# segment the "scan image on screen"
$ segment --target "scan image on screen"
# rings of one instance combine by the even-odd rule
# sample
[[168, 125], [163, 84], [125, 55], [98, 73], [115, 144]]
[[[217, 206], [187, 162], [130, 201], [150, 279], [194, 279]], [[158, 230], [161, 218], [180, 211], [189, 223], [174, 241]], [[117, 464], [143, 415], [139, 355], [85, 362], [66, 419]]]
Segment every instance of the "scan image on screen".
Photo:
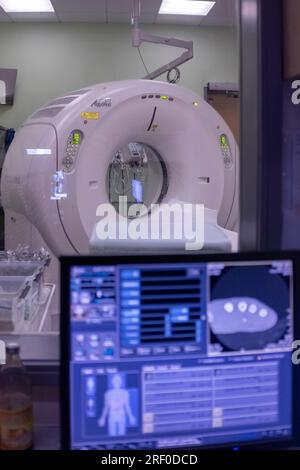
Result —
[[78, 383], [84, 384], [84, 412], [81, 418], [84, 424], [84, 433], [87, 438], [92, 438], [96, 436], [123, 437], [129, 436], [139, 424], [138, 410], [139, 406], [138, 379], [136, 375], [115, 370], [92, 368], [84, 368], [81, 372], [82, 376]]
[[214, 268], [210, 280], [210, 300], [208, 304], [208, 320], [210, 331], [210, 351], [215, 352], [268, 350], [288, 346], [291, 342], [290, 303], [290, 273], [285, 265], [270, 266], [242, 266]]
[[125, 257], [122, 263], [113, 263], [114, 259], [103, 264], [76, 264], [70, 267], [70, 290], [69, 294], [70, 342], [69, 374], [70, 380], [70, 421], [71, 447], [78, 450], [85, 449], [103, 450], [196, 448], [286, 439], [292, 435], [292, 377], [291, 344], [293, 340], [293, 261], [246, 261], [162, 263], [158, 260], [146, 263], [129, 262]]

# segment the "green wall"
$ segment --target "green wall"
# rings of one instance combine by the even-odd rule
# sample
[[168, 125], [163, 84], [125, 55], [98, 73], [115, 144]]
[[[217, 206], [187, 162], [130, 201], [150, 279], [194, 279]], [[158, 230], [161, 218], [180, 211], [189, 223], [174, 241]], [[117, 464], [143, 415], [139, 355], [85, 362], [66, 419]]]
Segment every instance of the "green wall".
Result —
[[[38, 107], [68, 91], [101, 82], [142, 77], [146, 75], [137, 50], [131, 47], [130, 26], [123, 24], [116, 25], [77, 23], [28, 23], [8, 24], [0, 23], [0, 68], [18, 68], [18, 74], [14, 107], [0, 106], [0, 124], [9, 127], [17, 127]], [[143, 29], [155, 33], [194, 41], [194, 60], [181, 67], [182, 76], [180, 84], [194, 90], [202, 95], [204, 87], [208, 81], [233, 82], [238, 81], [238, 46], [236, 29], [227, 27], [196, 27], [157, 25], [144, 25]], [[140, 47], [149, 70], [151, 70], [175, 58], [182, 51], [167, 47], [147, 44]]]

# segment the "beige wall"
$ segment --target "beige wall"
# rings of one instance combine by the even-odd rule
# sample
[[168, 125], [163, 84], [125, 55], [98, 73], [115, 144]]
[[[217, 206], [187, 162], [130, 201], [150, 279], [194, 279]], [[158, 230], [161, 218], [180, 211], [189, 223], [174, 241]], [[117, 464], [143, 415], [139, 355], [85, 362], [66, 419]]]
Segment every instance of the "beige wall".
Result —
[[[0, 106], [0, 125], [17, 127], [38, 107], [68, 91], [100, 82], [142, 77], [145, 73], [136, 49], [131, 47], [130, 36], [130, 29], [129, 25], [73, 24], [26, 23], [18, 24], [0, 24], [0, 68], [18, 68], [18, 74], [14, 107]], [[238, 81], [238, 52], [237, 33], [234, 28], [222, 27], [156, 26], [143, 26], [144, 29], [155, 33], [194, 41], [195, 53], [194, 60], [181, 67], [182, 74], [181, 85], [189, 87], [202, 95], [204, 87], [208, 81], [233, 82]], [[172, 48], [147, 44], [141, 47], [147, 67], [151, 70], [173, 59], [182, 52]]]

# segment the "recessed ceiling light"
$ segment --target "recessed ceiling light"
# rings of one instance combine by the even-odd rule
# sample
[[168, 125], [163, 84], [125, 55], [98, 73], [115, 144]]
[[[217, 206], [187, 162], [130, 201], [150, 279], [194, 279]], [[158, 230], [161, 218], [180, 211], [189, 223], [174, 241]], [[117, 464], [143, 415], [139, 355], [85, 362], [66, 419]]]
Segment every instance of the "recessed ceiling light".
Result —
[[50, 0], [0, 0], [0, 5], [6, 13], [20, 12], [24, 13], [41, 12], [54, 12], [54, 9]]
[[160, 10], [159, 9], [159, 14], [187, 15], [204, 16], [208, 15], [208, 14], [215, 4], [215, 1], [211, 1], [183, 0], [163, 0]]

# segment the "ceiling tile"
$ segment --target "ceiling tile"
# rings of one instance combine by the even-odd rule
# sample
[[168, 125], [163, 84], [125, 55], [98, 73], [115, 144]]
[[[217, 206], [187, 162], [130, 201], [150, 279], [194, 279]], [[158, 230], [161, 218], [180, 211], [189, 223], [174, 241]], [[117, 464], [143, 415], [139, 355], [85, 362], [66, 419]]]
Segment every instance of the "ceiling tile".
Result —
[[[11, 21], [10, 17], [14, 21], [56, 21], [56, 17], [60, 21], [63, 22], [126, 23], [130, 22], [132, 6], [132, 0], [51, 0], [57, 16], [52, 14], [36, 13], [29, 14], [19, 13], [13, 13], [8, 15], [0, 8], [0, 22]], [[216, 0], [216, 4], [207, 17], [179, 15], [158, 15], [158, 13], [162, 0], [141, 0], [141, 23], [146, 23], [150, 24], [156, 22], [160, 24], [195, 25], [201, 24], [209, 26], [232, 26], [236, 24], [236, 0]]]
[[[133, 0], [107, 0], [107, 8], [108, 12], [116, 12], [131, 13], [133, 4]], [[141, 4], [141, 13], [157, 14], [158, 11], [163, 0], [140, 0]]]
[[[108, 22], [111, 23], [125, 23], [130, 24], [131, 18], [131, 14], [127, 12], [128, 13], [118, 12], [114, 12], [108, 11]], [[146, 13], [141, 15], [140, 24], [146, 23], [154, 23], [156, 19], [156, 15], [154, 14]]]
[[217, 0], [215, 5], [212, 9], [208, 16], [209, 17], [218, 17], [219, 19], [224, 18], [235, 18], [237, 13], [237, 1], [235, 0]]
[[141, 11], [147, 13], [153, 13], [158, 14], [162, 1], [163, 0], [141, 0]]
[[59, 12], [61, 13], [57, 14], [59, 21], [64, 22], [85, 22], [102, 23], [106, 23], [107, 21], [107, 17], [105, 12]]
[[72, 13], [79, 12], [84, 12], [88, 13], [93, 12], [106, 12], [106, 0], [51, 0], [53, 6], [55, 10], [58, 14], [61, 12], [68, 12]]
[[107, 0], [107, 9], [109, 13], [117, 12], [121, 12], [131, 14], [132, 6], [132, 0]]

